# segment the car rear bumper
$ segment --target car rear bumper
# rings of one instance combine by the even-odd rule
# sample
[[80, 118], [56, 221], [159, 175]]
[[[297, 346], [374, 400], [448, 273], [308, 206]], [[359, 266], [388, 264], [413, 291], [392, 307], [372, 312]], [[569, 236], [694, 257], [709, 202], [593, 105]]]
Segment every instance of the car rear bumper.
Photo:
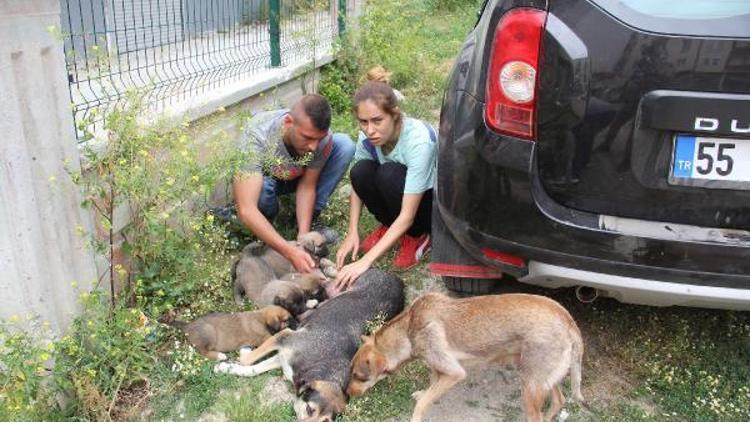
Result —
[[750, 310], [750, 289], [739, 289], [682, 283], [675, 283], [588, 271], [531, 261], [528, 265], [528, 274], [518, 280], [522, 282], [549, 288], [555, 288], [575, 286], [586, 286], [599, 290], [602, 296], [611, 297], [621, 302], [655, 306], [685, 306], [711, 308], [743, 310]]
[[[599, 290], [600, 295], [614, 298], [622, 302], [656, 306], [691, 306], [712, 308], [750, 310], [750, 276], [743, 274], [714, 273], [656, 266], [643, 265], [573, 254], [568, 251], [544, 249], [543, 232], [536, 233], [540, 241], [535, 244], [525, 244], [491, 236], [471, 228], [469, 224], [457, 218], [438, 203], [438, 212], [453, 240], [477, 263], [512, 275], [522, 282], [552, 288], [576, 286], [586, 286]], [[508, 265], [507, 260], [499, 261], [486, 252], [494, 250], [506, 251], [508, 255], [522, 259], [522, 265]], [[591, 246], [579, 242], [574, 248], [585, 250]]]

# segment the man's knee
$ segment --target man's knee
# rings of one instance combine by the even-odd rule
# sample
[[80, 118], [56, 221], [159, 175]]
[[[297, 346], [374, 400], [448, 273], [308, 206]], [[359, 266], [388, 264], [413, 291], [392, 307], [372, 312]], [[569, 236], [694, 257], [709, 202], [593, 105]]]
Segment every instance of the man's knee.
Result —
[[355, 145], [347, 134], [341, 133], [334, 133], [332, 136], [333, 147], [333, 151], [334, 159], [338, 160], [342, 160], [348, 164], [353, 158], [355, 151]]
[[278, 196], [276, 190], [276, 181], [272, 178], [265, 176], [262, 190], [258, 199], [258, 209], [269, 221], [274, 219], [274, 218], [279, 212]]

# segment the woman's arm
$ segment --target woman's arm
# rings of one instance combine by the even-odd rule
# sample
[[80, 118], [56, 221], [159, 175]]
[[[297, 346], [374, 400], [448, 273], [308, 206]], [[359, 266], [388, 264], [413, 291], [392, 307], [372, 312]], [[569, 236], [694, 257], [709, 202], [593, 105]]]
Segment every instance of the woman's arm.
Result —
[[342, 267], [347, 255], [351, 252], [351, 259], [354, 260], [359, 249], [359, 240], [358, 225], [362, 207], [362, 202], [354, 190], [352, 189], [350, 197], [349, 227], [345, 238], [336, 255], [336, 265], [339, 270]]
[[342, 268], [338, 273], [336, 280], [336, 286], [341, 289], [346, 289], [382, 255], [411, 227], [414, 221], [423, 193], [416, 194], [404, 194], [400, 213], [388, 229], [383, 237], [360, 259]]

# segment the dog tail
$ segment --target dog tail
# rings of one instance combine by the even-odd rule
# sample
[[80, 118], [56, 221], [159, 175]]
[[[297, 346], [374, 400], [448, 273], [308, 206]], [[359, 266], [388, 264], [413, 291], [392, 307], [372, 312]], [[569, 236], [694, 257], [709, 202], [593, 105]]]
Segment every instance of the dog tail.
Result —
[[161, 323], [166, 324], [181, 330], [184, 331], [185, 327], [189, 324], [186, 322], [174, 319], [174, 315], [168, 314], [157, 320]]
[[570, 370], [572, 395], [574, 400], [584, 407], [588, 409], [589, 407], [584, 398], [581, 391], [582, 373], [582, 361], [584, 348], [582, 339], [578, 330], [576, 330], [570, 334], [574, 336], [573, 347], [573, 352]]

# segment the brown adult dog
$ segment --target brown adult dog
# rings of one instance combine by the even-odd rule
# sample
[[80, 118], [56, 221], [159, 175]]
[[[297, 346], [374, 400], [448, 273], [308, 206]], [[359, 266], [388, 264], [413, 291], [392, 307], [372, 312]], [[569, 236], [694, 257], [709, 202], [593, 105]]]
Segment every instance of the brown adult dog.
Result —
[[237, 350], [243, 346], [249, 346], [256, 347], [277, 332], [295, 325], [294, 320], [289, 312], [280, 306], [269, 306], [256, 311], [232, 313], [212, 313], [201, 317], [189, 323], [181, 321], [172, 321], [167, 323], [180, 329], [186, 333], [188, 340], [202, 355], [215, 360], [226, 360], [226, 356], [223, 352], [227, 352]]
[[404, 363], [413, 359], [421, 359], [432, 369], [431, 384], [426, 391], [415, 393], [417, 401], [411, 421], [421, 421], [430, 404], [466, 376], [463, 364], [471, 362], [513, 364], [517, 367], [522, 385], [524, 413], [528, 421], [541, 421], [543, 404], [551, 391], [552, 398], [550, 407], [543, 417], [550, 421], [564, 405], [564, 397], [559, 383], [570, 372], [573, 397], [583, 404], [583, 397], [580, 390], [583, 343], [579, 329], [569, 313], [555, 301], [541, 296], [522, 294], [491, 295], [460, 299], [453, 299], [439, 293], [430, 293], [419, 298], [406, 310], [370, 337], [363, 337], [364, 343], [352, 360], [352, 378], [346, 392], [352, 396], [361, 395], [378, 381]]

